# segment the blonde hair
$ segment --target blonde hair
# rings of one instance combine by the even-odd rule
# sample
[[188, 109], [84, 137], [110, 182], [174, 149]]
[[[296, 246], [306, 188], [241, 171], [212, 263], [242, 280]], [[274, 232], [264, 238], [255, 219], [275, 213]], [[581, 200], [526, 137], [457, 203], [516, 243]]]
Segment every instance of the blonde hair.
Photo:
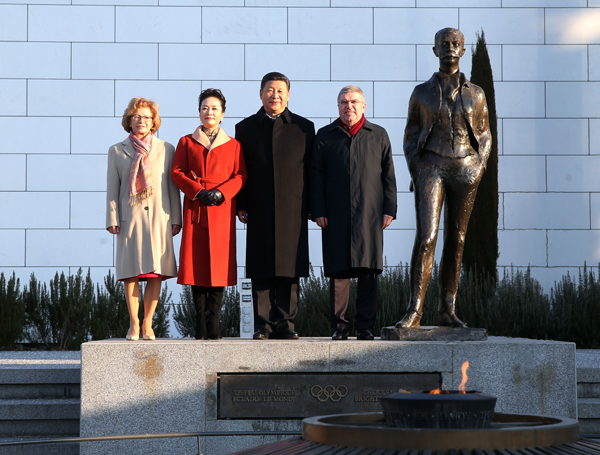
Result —
[[159, 111], [158, 104], [151, 100], [146, 99], [142, 97], [138, 97], [131, 99], [123, 115], [121, 124], [125, 130], [129, 133], [131, 132], [131, 119], [137, 109], [142, 108], [148, 108], [152, 112], [153, 122], [151, 133], [154, 134], [160, 127], [161, 123], [161, 119], [159, 115]]

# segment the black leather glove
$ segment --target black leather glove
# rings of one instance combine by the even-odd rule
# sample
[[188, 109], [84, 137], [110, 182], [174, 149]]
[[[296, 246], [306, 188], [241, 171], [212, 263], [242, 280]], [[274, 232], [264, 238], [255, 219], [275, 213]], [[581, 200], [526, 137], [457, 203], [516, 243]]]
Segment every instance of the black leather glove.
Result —
[[203, 188], [198, 194], [196, 197], [196, 199], [200, 199], [205, 205], [210, 205], [208, 204], [209, 200], [208, 198], [209, 196], [209, 192], [205, 189]]
[[208, 194], [207, 198], [208, 198], [210, 203], [207, 203], [207, 205], [220, 205], [224, 200], [224, 196], [218, 189], [208, 190]]
[[199, 193], [199, 197], [206, 206], [211, 206], [218, 205], [224, 201], [224, 197], [220, 191], [215, 189], [209, 190], [202, 189]]

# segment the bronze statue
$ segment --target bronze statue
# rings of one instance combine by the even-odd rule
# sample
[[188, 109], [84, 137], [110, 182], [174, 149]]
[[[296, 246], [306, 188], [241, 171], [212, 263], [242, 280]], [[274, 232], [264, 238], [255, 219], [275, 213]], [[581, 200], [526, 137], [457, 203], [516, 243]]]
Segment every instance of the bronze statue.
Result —
[[455, 302], [460, 274], [465, 236], [478, 185], [482, 177], [491, 148], [491, 138], [485, 94], [481, 88], [469, 82], [459, 70], [459, 59], [465, 54], [464, 35], [458, 29], [444, 28], [436, 33], [433, 51], [439, 59], [440, 71], [434, 74], [429, 81], [415, 87], [410, 99], [408, 116], [404, 139], [404, 151], [411, 176], [411, 190], [414, 190], [416, 211], [416, 236], [411, 261], [411, 296], [407, 312], [401, 321], [395, 325], [399, 328], [419, 328], [422, 315], [424, 299], [431, 275], [442, 206], [445, 202], [444, 217], [444, 242], [440, 270], [440, 296], [438, 320], [438, 326], [459, 327], [467, 326], [455, 314]]

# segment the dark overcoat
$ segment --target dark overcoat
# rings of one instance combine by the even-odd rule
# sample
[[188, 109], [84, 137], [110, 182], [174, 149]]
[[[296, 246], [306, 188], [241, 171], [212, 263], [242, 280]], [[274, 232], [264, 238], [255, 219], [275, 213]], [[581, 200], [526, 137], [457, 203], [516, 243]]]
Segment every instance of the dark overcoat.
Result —
[[311, 161], [310, 190], [311, 211], [313, 218], [324, 217], [328, 218], [328, 227], [322, 230], [324, 270], [325, 275], [357, 268], [383, 270], [383, 236], [382, 223], [384, 214], [396, 217], [397, 203], [396, 184], [390, 140], [385, 129], [366, 120], [357, 134], [352, 137], [336, 120], [318, 131]]
[[309, 267], [308, 244], [308, 177], [311, 153], [315, 137], [314, 124], [310, 121], [292, 113], [287, 109], [274, 121], [269, 118], [262, 107], [257, 113], [243, 120], [236, 125], [235, 137], [242, 145], [248, 177], [247, 183], [237, 196], [237, 210], [245, 210], [248, 215], [246, 242], [246, 277], [251, 278], [294, 277], [308, 276]]

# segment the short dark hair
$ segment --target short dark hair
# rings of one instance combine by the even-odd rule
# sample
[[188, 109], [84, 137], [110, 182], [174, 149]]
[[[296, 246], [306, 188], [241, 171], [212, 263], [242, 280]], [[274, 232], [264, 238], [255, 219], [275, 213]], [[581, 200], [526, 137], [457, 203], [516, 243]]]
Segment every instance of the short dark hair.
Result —
[[435, 34], [434, 43], [436, 45], [443, 35], [454, 33], [458, 35], [462, 40], [464, 46], [464, 44], [465, 40], [464, 35], [460, 30], [455, 28], [448, 27], [440, 30]]
[[274, 81], [282, 81], [286, 83], [288, 91], [290, 90], [290, 81], [284, 74], [277, 72], [270, 72], [265, 75], [262, 79], [261, 84], [261, 90], [263, 89], [267, 82]]
[[199, 96], [198, 103], [198, 107], [199, 113], [201, 110], [202, 101], [210, 97], [214, 97], [219, 99], [222, 108], [223, 114], [226, 109], [226, 100], [220, 89], [209, 88], [204, 90], [203, 90]]

